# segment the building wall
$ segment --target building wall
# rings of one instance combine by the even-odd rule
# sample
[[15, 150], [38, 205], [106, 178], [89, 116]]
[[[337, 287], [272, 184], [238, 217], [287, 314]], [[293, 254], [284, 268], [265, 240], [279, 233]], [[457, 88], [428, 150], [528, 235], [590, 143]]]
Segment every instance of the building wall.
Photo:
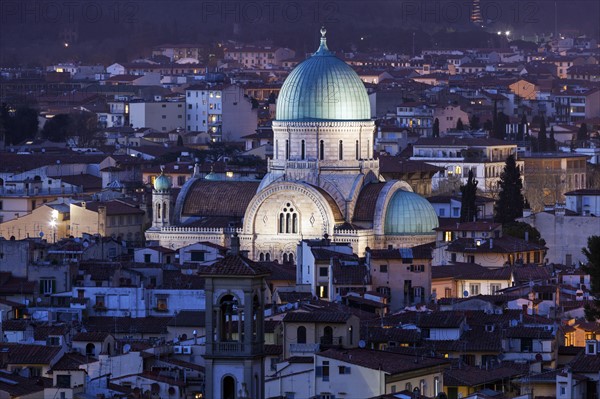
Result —
[[[345, 362], [329, 358], [316, 355], [315, 360], [316, 367], [322, 366], [324, 361], [329, 361], [329, 381], [325, 381], [322, 377], [315, 377], [315, 395], [330, 393], [338, 397], [342, 397], [350, 399], [361, 399], [373, 397], [381, 395], [385, 393], [385, 372], [355, 365], [350, 362]], [[339, 374], [339, 366], [350, 367], [350, 374]]]
[[443, 108], [435, 108], [433, 118], [435, 122], [436, 117], [439, 121], [440, 133], [444, 133], [451, 129], [455, 129], [457, 124], [458, 119], [461, 119], [466, 129], [469, 124], [469, 115], [458, 107], [454, 106], [447, 106]]
[[233, 85], [223, 89], [223, 98], [222, 105], [223, 109], [222, 136], [222, 141], [241, 141], [241, 137], [252, 133], [256, 130], [258, 123], [258, 116], [257, 109], [253, 109], [250, 100], [244, 97], [242, 88], [238, 86]]
[[581, 253], [581, 248], [587, 247], [587, 238], [593, 235], [597, 235], [600, 230], [600, 218], [591, 216], [565, 216], [560, 214], [556, 215], [548, 212], [540, 212], [519, 220], [521, 220], [533, 226], [540, 232], [541, 236], [546, 242], [548, 249], [546, 257], [550, 263], [565, 263], [569, 255], [573, 265], [581, 262], [587, 262], [587, 258]]
[[130, 103], [130, 123], [133, 128], [149, 127], [162, 132], [170, 131], [179, 128], [186, 128], [185, 117], [185, 102], [174, 102], [162, 101], [160, 102], [150, 102]]

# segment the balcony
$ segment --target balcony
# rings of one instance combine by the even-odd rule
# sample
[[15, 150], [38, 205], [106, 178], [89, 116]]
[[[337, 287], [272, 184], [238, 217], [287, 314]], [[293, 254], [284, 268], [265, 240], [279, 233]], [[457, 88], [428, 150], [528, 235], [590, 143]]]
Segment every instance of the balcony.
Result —
[[246, 356], [261, 353], [264, 347], [262, 343], [258, 343], [256, 342], [248, 344], [242, 342], [234, 341], [228, 341], [224, 342], [213, 342], [211, 347], [213, 355], [226, 356], [237, 357], [242, 356]]
[[343, 344], [343, 340], [341, 336], [336, 337], [330, 336], [321, 336], [320, 339], [320, 346], [324, 349], [334, 347], [341, 347]]
[[295, 344], [290, 344], [290, 353], [293, 354], [310, 354], [318, 352], [320, 349], [320, 344], [316, 343], [308, 344], [310, 343], [297, 343]]

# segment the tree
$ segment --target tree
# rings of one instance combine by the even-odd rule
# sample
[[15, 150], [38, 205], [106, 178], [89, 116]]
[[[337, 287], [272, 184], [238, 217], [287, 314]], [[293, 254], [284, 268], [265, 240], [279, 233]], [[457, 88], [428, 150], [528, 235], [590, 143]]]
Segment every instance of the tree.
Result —
[[480, 124], [480, 120], [478, 116], [476, 115], [472, 115], [469, 121], [470, 129], [476, 131], [480, 129], [481, 128]]
[[436, 118], [433, 125], [432, 132], [433, 137], [439, 137], [440, 133], [440, 125], [439, 120], [440, 119]]
[[495, 205], [495, 221], [504, 224], [512, 222], [517, 218], [522, 217], [524, 205], [524, 198], [522, 193], [523, 185], [519, 169], [518, 169], [514, 155], [510, 155], [506, 161], [504, 169], [500, 177], [499, 186], [500, 190], [498, 198]]
[[460, 221], [463, 222], [475, 221], [477, 216], [476, 197], [476, 193], [478, 181], [474, 179], [473, 173], [472, 169], [469, 171], [467, 183], [465, 185], [461, 185], [460, 188], [462, 195], [461, 200], [461, 204]]
[[181, 135], [178, 135], [177, 140], [176, 146], [180, 147], [184, 146], [183, 139]]
[[504, 140], [506, 132], [506, 127], [509, 122], [509, 117], [505, 114], [503, 112], [499, 112], [496, 117], [495, 119], [496, 121], [494, 127], [494, 137], [501, 140]]
[[493, 130], [493, 122], [488, 119], [484, 122], [483, 129], [486, 131], [491, 133]]
[[39, 124], [38, 117], [38, 111], [27, 106], [21, 106], [11, 113], [10, 108], [7, 104], [3, 104], [0, 110], [0, 118], [4, 127], [6, 144], [9, 145], [17, 143], [35, 138], [38, 131]]
[[554, 130], [553, 125], [550, 129], [550, 134], [549, 139], [547, 145], [547, 150], [553, 152], [554, 152], [557, 150], [556, 146], [556, 142], [554, 134]]
[[588, 320], [593, 321], [600, 318], [600, 236], [593, 236], [588, 237], [587, 248], [582, 248], [582, 253], [586, 256], [588, 263], [582, 266], [583, 271], [590, 275], [591, 288], [590, 290], [592, 295], [596, 298], [591, 305], [587, 304], [585, 307], [585, 315]]
[[588, 131], [587, 124], [585, 123], [581, 123], [577, 133], [577, 140], [580, 141], [584, 141], [588, 139]]
[[525, 138], [527, 126], [527, 119], [525, 115], [523, 115], [520, 124], [519, 123], [516, 139], [518, 141], [523, 141]]
[[548, 145], [547, 140], [546, 127], [545, 120], [543, 119], [542, 118], [541, 122], [537, 140], [538, 141], [537, 152], [545, 152], [549, 149], [547, 147]]
[[461, 118], [458, 118], [456, 126], [456, 129], [460, 131], [464, 130], [464, 126], [463, 122]]
[[534, 227], [524, 222], [515, 222], [517, 221], [503, 225], [503, 236], [510, 236], [522, 239], [525, 239], [527, 235], [527, 237], [530, 242], [540, 245], [545, 246], [546, 244], [545, 240], [541, 237], [541, 233]]
[[69, 135], [69, 131], [71, 126], [71, 117], [67, 114], [58, 114], [46, 122], [42, 130], [42, 136], [47, 139], [53, 142], [58, 142], [65, 141]]

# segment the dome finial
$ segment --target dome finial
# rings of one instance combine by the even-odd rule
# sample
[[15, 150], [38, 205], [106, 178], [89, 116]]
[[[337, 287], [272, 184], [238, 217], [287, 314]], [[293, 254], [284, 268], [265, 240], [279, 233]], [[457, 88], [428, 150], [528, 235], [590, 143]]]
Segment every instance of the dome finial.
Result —
[[327, 31], [323, 25], [320, 30], [321, 36], [320, 41], [320, 45], [318, 49], [314, 55], [330, 54], [326, 41], [326, 35]]

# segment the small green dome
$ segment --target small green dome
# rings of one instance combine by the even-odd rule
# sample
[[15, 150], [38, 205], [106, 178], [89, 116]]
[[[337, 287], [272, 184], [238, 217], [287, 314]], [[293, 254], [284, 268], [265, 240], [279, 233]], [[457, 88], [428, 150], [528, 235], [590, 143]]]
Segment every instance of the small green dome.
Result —
[[400, 189], [394, 193], [389, 202], [386, 212], [384, 229], [385, 234], [394, 235], [415, 235], [434, 234], [433, 230], [439, 226], [438, 218], [434, 209], [428, 200], [415, 193]]
[[154, 190], [157, 191], [166, 191], [170, 189], [171, 187], [171, 182], [169, 178], [161, 172], [161, 174], [155, 179], [154, 184]]
[[364, 84], [356, 73], [350, 66], [330, 52], [326, 44], [325, 35], [326, 31], [322, 29], [321, 45], [317, 51], [309, 58], [298, 65], [289, 75], [284, 82], [277, 100], [276, 121], [347, 121], [370, 120], [371, 116], [369, 99]]

